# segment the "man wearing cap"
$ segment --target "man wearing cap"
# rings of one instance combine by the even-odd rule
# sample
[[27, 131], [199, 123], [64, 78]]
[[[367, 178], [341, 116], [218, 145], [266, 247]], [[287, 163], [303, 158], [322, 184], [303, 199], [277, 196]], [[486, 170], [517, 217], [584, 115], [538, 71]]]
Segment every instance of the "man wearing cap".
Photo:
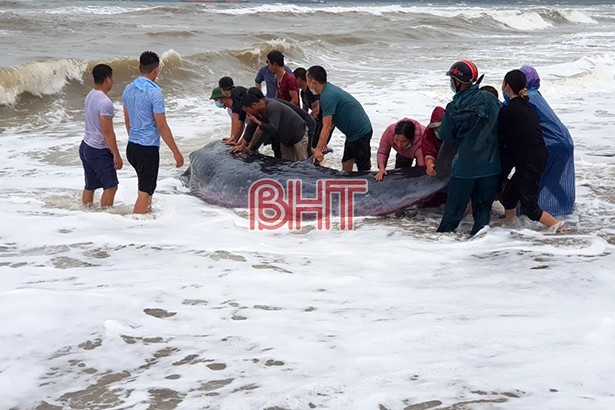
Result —
[[464, 215], [469, 201], [471, 200], [474, 224], [469, 235], [473, 235], [489, 224], [492, 204], [497, 192], [498, 178], [500, 167], [497, 126], [500, 106], [497, 97], [487, 91], [478, 90], [482, 77], [478, 79], [478, 70], [472, 62], [463, 60], [453, 64], [447, 74], [450, 78], [450, 87], [455, 93], [453, 99], [447, 106], [440, 126], [439, 137], [447, 144], [458, 150], [452, 161], [451, 176], [448, 187], [448, 195], [443, 217], [437, 232], [454, 232]]
[[247, 90], [245, 87], [235, 86], [232, 77], [225, 76], [220, 78], [218, 84], [221, 91], [224, 96], [231, 99], [232, 103], [231, 108], [232, 112], [231, 117], [231, 137], [223, 139], [223, 142], [230, 145], [235, 145], [239, 140], [244, 130], [246, 115], [241, 106], [241, 98], [246, 94]]
[[138, 195], [132, 213], [139, 214], [149, 213], [152, 197], [157, 185], [160, 139], [162, 138], [173, 153], [177, 168], [183, 166], [184, 159], [176, 144], [166, 118], [163, 93], [155, 82], [159, 72], [160, 59], [156, 53], [149, 51], [145, 51], [139, 57], [139, 70], [141, 75], [126, 87], [122, 96], [125, 124], [128, 135], [127, 156], [128, 161], [134, 168], [138, 177]]
[[320, 163], [324, 158], [323, 151], [326, 147], [333, 126], [337, 127], [346, 137], [342, 162], [342, 169], [348, 172], [352, 171], [356, 162], [358, 171], [368, 171], [371, 167], [371, 151], [370, 142], [373, 131], [371, 123], [361, 104], [351, 95], [347, 92], [327, 81], [327, 74], [324, 68], [320, 66], [311, 66], [307, 72], [308, 87], [315, 93], [320, 94], [320, 105], [323, 117], [323, 126], [320, 133], [318, 145], [313, 150], [314, 159]]

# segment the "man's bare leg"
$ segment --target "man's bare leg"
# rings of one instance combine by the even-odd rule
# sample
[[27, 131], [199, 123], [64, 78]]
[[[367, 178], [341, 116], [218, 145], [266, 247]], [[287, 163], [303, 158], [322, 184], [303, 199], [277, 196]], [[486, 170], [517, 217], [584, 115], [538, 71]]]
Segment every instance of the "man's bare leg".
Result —
[[88, 190], [84, 189], [82, 195], [82, 205], [85, 207], [91, 207], [93, 203], [94, 194], [94, 190]]
[[108, 207], [112, 207], [114, 203], [114, 198], [118, 188], [117, 185], [115, 186], [104, 190], [101, 199], [101, 207], [105, 208]]
[[355, 161], [353, 158], [342, 163], [342, 170], [346, 172], [352, 172]]
[[151, 195], [145, 192], [138, 191], [137, 199], [134, 206], [133, 213], [136, 214], [146, 214], [149, 212], [151, 204]]

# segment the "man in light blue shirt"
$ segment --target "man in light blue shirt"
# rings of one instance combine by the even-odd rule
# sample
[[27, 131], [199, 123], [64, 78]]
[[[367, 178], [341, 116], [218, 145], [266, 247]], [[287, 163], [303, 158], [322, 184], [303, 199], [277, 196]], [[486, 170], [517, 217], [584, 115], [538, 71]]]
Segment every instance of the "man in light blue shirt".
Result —
[[176, 144], [166, 120], [163, 93], [155, 82], [159, 72], [160, 59], [157, 54], [150, 51], [141, 53], [139, 69], [141, 76], [128, 85], [124, 91], [122, 98], [126, 128], [129, 136], [127, 148], [127, 158], [137, 173], [138, 179], [138, 195], [134, 206], [133, 213], [138, 214], [145, 214], [149, 212], [151, 204], [151, 198], [156, 188], [159, 165], [159, 150], [161, 137], [173, 153], [177, 168], [183, 166], [184, 159]]

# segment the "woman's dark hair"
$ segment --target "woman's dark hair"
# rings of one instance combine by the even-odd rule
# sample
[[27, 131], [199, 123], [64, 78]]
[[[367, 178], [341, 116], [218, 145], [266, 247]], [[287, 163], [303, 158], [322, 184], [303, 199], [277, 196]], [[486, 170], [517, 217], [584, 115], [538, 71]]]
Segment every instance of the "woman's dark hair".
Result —
[[508, 72], [504, 78], [504, 83], [508, 84], [508, 85], [514, 93], [525, 99], [527, 99], [526, 77], [524, 73], [517, 69]]
[[414, 142], [415, 128], [415, 124], [411, 121], [402, 121], [397, 123], [394, 130], [394, 135], [403, 135], [412, 143]]

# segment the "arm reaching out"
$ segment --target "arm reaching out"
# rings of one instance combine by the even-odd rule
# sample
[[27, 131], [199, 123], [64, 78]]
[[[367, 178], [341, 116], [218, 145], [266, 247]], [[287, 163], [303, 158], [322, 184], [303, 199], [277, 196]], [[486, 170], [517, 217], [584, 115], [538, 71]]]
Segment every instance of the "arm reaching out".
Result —
[[176, 144], [170, 128], [166, 120], [166, 116], [163, 112], [162, 114], [153, 114], [159, 131], [162, 138], [167, 145], [171, 150], [173, 154], [176, 163], [176, 167], [179, 168], [184, 165], [184, 159]]

